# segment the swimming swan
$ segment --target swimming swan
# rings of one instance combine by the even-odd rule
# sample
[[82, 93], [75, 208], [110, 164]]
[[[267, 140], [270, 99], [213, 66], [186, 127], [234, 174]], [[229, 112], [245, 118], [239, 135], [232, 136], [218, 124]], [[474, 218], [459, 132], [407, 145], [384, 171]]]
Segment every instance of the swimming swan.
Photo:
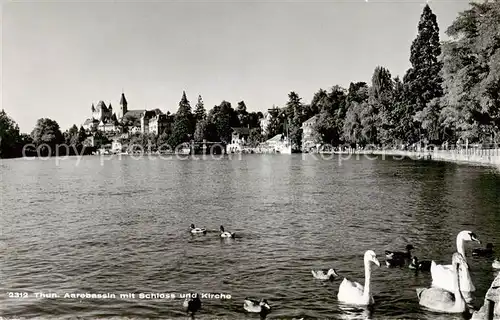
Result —
[[338, 300], [344, 303], [358, 305], [369, 305], [374, 303], [374, 300], [371, 294], [370, 289], [371, 267], [370, 261], [379, 266], [381, 266], [379, 262], [374, 251], [369, 250], [364, 253], [365, 284], [364, 286], [356, 282], [350, 281], [345, 278], [340, 285], [338, 295]]
[[[459, 269], [461, 292], [474, 292], [475, 288], [472, 282], [469, 271], [465, 254], [464, 243], [466, 241], [475, 241], [479, 243], [480, 242], [474, 232], [468, 231], [461, 231], [456, 237], [457, 252], [463, 256], [465, 263], [460, 265], [460, 271]], [[454, 270], [452, 265], [438, 265], [432, 260], [431, 265], [432, 286], [435, 287], [444, 289], [451, 292], [455, 292]]]
[[500, 261], [499, 259], [495, 259], [492, 264], [492, 267], [495, 269], [500, 269]]
[[233, 238], [235, 237], [235, 233], [225, 232], [224, 228], [221, 224], [220, 229], [220, 237], [225, 238]]
[[265, 314], [269, 312], [271, 308], [267, 301], [268, 300], [262, 299], [258, 302], [257, 301], [246, 298], [244, 301], [244, 303], [243, 307], [247, 312]]
[[459, 269], [465, 265], [466, 265], [465, 256], [457, 252], [453, 254], [452, 260], [454, 283], [455, 290], [452, 293], [441, 288], [437, 288], [433, 287], [424, 289], [421, 288], [417, 289], [417, 295], [419, 300], [419, 304], [425, 307], [435, 311], [447, 313], [462, 313], [467, 310], [467, 305], [460, 289], [461, 287]]
[[204, 228], [195, 228], [195, 225], [193, 224], [192, 223], [190, 228], [191, 228], [190, 232], [193, 234], [199, 234], [201, 233], [206, 234], [206, 229]]
[[318, 271], [311, 270], [311, 272], [314, 278], [321, 280], [331, 280], [339, 276], [336, 271], [336, 270], [332, 268], [327, 271], [328, 270], [316, 270]]

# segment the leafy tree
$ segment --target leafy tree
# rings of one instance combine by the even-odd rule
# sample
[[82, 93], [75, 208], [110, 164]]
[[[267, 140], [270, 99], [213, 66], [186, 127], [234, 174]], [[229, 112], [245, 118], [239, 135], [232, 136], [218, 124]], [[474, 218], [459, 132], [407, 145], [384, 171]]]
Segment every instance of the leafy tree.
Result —
[[237, 116], [239, 120], [241, 126], [246, 127], [248, 124], [248, 114], [246, 105], [244, 101], [239, 101], [236, 110]]
[[286, 106], [285, 111], [285, 117], [284, 121], [288, 126], [288, 132], [290, 141], [293, 149], [300, 150], [302, 141], [302, 130], [301, 126], [305, 119], [304, 107], [298, 94], [292, 91], [288, 94], [289, 99]]
[[392, 130], [394, 125], [391, 121], [390, 115], [393, 99], [393, 82], [389, 70], [379, 66], [375, 68], [372, 78], [372, 85], [369, 91], [369, 95], [368, 102], [370, 106], [365, 112], [363, 116], [365, 135], [371, 143], [387, 143], [391, 140], [392, 134]]
[[343, 136], [345, 141], [351, 143], [349, 144], [354, 145], [357, 143], [364, 145], [365, 143], [363, 137], [362, 128], [363, 130], [361, 117], [362, 111], [367, 105], [367, 102], [362, 102], [352, 101], [348, 110], [346, 116], [343, 127]]
[[[427, 107], [430, 108], [439, 109], [440, 105], [436, 103], [429, 104], [433, 99], [441, 97], [443, 94], [442, 84], [443, 80], [440, 74], [442, 67], [442, 62], [438, 59], [441, 53], [441, 49], [439, 39], [439, 29], [436, 17], [428, 5], [426, 5], [423, 10], [418, 26], [418, 34], [411, 46], [410, 61], [412, 66], [407, 72], [404, 77], [405, 93], [406, 102], [409, 108], [409, 112], [413, 116]], [[414, 118], [414, 123], [411, 127], [410, 135], [407, 138], [411, 140], [416, 140], [421, 138], [421, 136], [426, 134], [426, 130], [422, 126], [422, 121], [431, 121], [435, 118], [424, 119], [423, 115], [437, 114], [441, 110], [432, 110], [434, 111], [425, 112]], [[434, 128], [436, 124], [431, 126]]]
[[197, 122], [196, 127], [194, 134], [194, 140], [198, 142], [200, 142], [208, 138], [208, 122], [206, 119], [202, 119]]
[[191, 138], [194, 131], [192, 126], [193, 124], [193, 116], [191, 112], [191, 107], [184, 91], [181, 100], [179, 103], [179, 107], [174, 119], [172, 133], [169, 138], [170, 145], [174, 148], [182, 143], [190, 141]]
[[36, 125], [31, 134], [34, 144], [38, 147], [42, 146], [41, 151], [45, 153], [50, 151], [51, 155], [54, 155], [56, 151], [56, 145], [63, 142], [63, 136], [60, 130], [60, 128], [57, 122], [48, 118], [42, 118], [37, 121]]
[[232, 108], [231, 103], [226, 101], [222, 101], [220, 105], [215, 107], [209, 112], [208, 119], [209, 124], [207, 130], [211, 141], [220, 141], [225, 143], [229, 143], [231, 138], [232, 127], [239, 127], [239, 120], [236, 111]]
[[202, 99], [201, 95], [199, 95], [194, 114], [195, 114], [195, 118], [197, 122], [202, 120], [206, 119], [207, 115], [207, 113], [204, 107], [204, 103]]
[[18, 150], [20, 143], [20, 134], [18, 125], [9, 117], [3, 109], [0, 112], [0, 158], [6, 158], [10, 157], [19, 156], [19, 150]]
[[282, 119], [283, 117], [281, 112], [279, 108], [274, 108], [269, 111], [269, 114], [270, 118], [266, 129], [267, 136], [264, 138], [269, 139], [279, 134], [283, 133], [282, 123]]
[[251, 128], [250, 131], [248, 139], [248, 145], [253, 148], [258, 146], [258, 144], [264, 141], [264, 138], [261, 132], [261, 128], [259, 127], [255, 127], [257, 128]]
[[440, 115], [440, 120], [443, 124], [446, 136], [450, 138], [466, 138], [472, 141], [497, 141], [500, 128], [500, 47], [499, 43], [500, 15], [500, 1], [489, 1], [482, 3], [470, 3], [471, 7], [460, 14], [446, 31], [451, 40], [443, 43], [443, 73], [445, 94], [441, 102], [444, 106]]

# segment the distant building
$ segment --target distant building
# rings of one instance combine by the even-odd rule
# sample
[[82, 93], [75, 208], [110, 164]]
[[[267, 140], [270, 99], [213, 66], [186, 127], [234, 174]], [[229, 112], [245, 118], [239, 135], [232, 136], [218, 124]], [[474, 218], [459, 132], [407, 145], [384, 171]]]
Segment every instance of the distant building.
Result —
[[319, 143], [318, 138], [318, 133], [315, 128], [317, 123], [319, 119], [319, 115], [315, 115], [304, 122], [302, 124], [302, 151], [307, 151], [311, 149], [312, 148], [318, 147]]
[[156, 134], [154, 135], [159, 135], [171, 129], [174, 119], [174, 117], [170, 115], [164, 114], [156, 114], [149, 119], [149, 133]]
[[[158, 119], [160, 122], [160, 127], [164, 126], [163, 121], [165, 121], [165, 117], [159, 117], [157, 116], [164, 115], [159, 109], [155, 109], [153, 110], [147, 110], [141, 113], [140, 117], [141, 133], [145, 134], [150, 133], [158, 134], [158, 130], [159, 128], [158, 123]], [[151, 122], [152, 128], [150, 128], [150, 122]], [[153, 121], [149, 121], [153, 119], [155, 119]], [[153, 131], [149, 130], [152, 129]]]
[[285, 149], [289, 144], [287, 138], [284, 134], [278, 134], [273, 137], [259, 144], [257, 148], [262, 152], [280, 152], [280, 151]]
[[124, 94], [122, 92], [119, 103], [120, 107], [114, 112], [110, 102], [108, 107], [102, 100], [98, 103], [96, 108], [92, 103], [91, 110], [91, 118], [85, 120], [83, 124], [84, 130], [91, 131], [97, 130], [109, 133], [115, 133], [120, 131], [134, 133], [148, 133], [151, 122], [152, 133], [159, 134], [169, 125], [170, 117], [156, 117], [157, 115], [164, 114], [158, 109], [150, 110], [142, 109], [128, 110], [128, 102]]
[[232, 132], [230, 144], [228, 144], [226, 149], [228, 153], [233, 152], [241, 152], [243, 147], [247, 144], [250, 133], [250, 129], [248, 128], [242, 127], [238, 127], [236, 128], [231, 128]]

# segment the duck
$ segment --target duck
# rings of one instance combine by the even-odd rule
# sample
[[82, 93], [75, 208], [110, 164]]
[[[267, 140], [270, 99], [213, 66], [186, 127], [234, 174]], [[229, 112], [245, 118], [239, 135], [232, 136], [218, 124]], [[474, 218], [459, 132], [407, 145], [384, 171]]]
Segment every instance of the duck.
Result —
[[311, 272], [313, 276], [315, 279], [324, 280], [333, 280], [334, 278], [339, 276], [336, 271], [336, 270], [332, 268], [328, 270], [320, 270], [314, 271], [316, 270], [311, 270]]
[[196, 292], [195, 294], [191, 294], [187, 297], [186, 298], [183, 304], [183, 307], [186, 308], [186, 312], [187, 314], [191, 313], [191, 316], [194, 317], [194, 314], [201, 309], [201, 301], [198, 294]]
[[430, 271], [431, 265], [431, 261], [426, 260], [422, 261], [420, 261], [419, 262], [418, 257], [414, 256], [409, 266], [410, 270], [411, 269], [422, 271]]
[[[464, 246], [466, 241], [474, 241], [481, 243], [476, 234], [468, 230], [464, 230], [457, 234], [456, 240], [457, 252], [463, 256], [465, 263], [460, 265], [459, 275], [460, 273], [460, 285], [462, 292], [474, 292], [475, 288], [470, 277], [469, 269], [466, 258]], [[450, 292], [455, 292], [454, 270], [452, 265], [439, 265], [433, 260], [431, 263], [432, 286], [435, 287], [444, 289]]]
[[414, 247], [410, 244], [409, 244], [405, 247], [406, 251], [407, 252], [393, 251], [389, 251], [387, 250], [385, 251], [386, 259], [391, 260], [400, 260], [411, 259], [411, 250], [414, 250]]
[[367, 250], [364, 255], [365, 282], [364, 286], [357, 282], [351, 281], [345, 278], [343, 280], [339, 287], [338, 296], [337, 294], [338, 301], [346, 304], [366, 306], [371, 305], [375, 302], [371, 293], [371, 285], [370, 281], [371, 277], [371, 262], [380, 267], [380, 264], [374, 251], [372, 250]]
[[430, 288], [420, 288], [416, 289], [420, 305], [437, 312], [450, 313], [464, 313], [467, 309], [467, 303], [462, 294], [459, 269], [467, 264], [464, 256], [457, 252], [452, 255], [452, 265], [454, 286], [455, 290], [451, 292], [441, 288], [432, 287]]
[[206, 234], [206, 232], [207, 232], [205, 228], [196, 228], [194, 224], [191, 224], [190, 231], [193, 234]]
[[233, 238], [235, 237], [235, 233], [226, 232], [224, 229], [224, 228], [221, 224], [220, 229], [220, 237], [223, 238]]
[[406, 263], [406, 259], [400, 258], [395, 258], [391, 259], [388, 259], [385, 261], [386, 265], [388, 268], [399, 267], [403, 267]]
[[266, 299], [262, 299], [259, 301], [248, 299], [250, 298], [245, 298], [243, 307], [247, 312], [254, 313], [258, 313], [262, 315], [265, 315], [270, 312], [271, 308]]
[[492, 267], [495, 269], [500, 269], [500, 261], [499, 259], [495, 259], [492, 263]]
[[492, 255], [493, 253], [493, 245], [492, 243], [488, 243], [486, 246], [486, 248], [479, 248], [473, 249], [472, 254], [474, 256], [480, 256], [487, 257]]

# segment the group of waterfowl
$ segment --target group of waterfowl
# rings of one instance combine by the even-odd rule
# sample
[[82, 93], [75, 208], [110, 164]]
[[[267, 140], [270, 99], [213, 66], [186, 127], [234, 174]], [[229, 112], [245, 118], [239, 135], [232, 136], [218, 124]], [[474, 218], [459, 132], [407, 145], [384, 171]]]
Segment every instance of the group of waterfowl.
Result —
[[[420, 305], [437, 312], [454, 313], [461, 313], [467, 310], [467, 303], [471, 301], [471, 294], [475, 289], [470, 275], [465, 253], [465, 242], [470, 241], [481, 243], [474, 232], [468, 231], [461, 231], [456, 238], [457, 251], [452, 255], [452, 265], [440, 265], [433, 261], [424, 260], [420, 261], [416, 256], [412, 256], [411, 252], [415, 248], [411, 245], [407, 245], [405, 252], [391, 251], [385, 251], [387, 267], [401, 267], [407, 265], [411, 269], [431, 272], [432, 280], [431, 287], [416, 289]], [[364, 254], [365, 276], [365, 285], [344, 278], [340, 285], [337, 297], [340, 302], [348, 304], [365, 306], [373, 304], [374, 300], [371, 291], [371, 272], [372, 264], [381, 266], [374, 251], [368, 250]], [[324, 280], [333, 279], [339, 276], [334, 268], [327, 272], [312, 271], [314, 278]], [[477, 248], [472, 251], [472, 256], [483, 256], [487, 257], [493, 255], [493, 245], [489, 242], [485, 248]], [[500, 262], [496, 259], [491, 266], [496, 269], [500, 269]]]
[[[405, 252], [391, 251], [385, 251], [385, 260], [387, 267], [402, 267], [407, 265], [411, 269], [422, 271], [430, 271], [432, 278], [432, 285], [428, 288], [420, 288], [416, 289], [420, 305], [434, 311], [448, 313], [461, 313], [466, 311], [468, 307], [467, 303], [472, 299], [470, 293], [476, 291], [470, 275], [465, 253], [465, 242], [472, 241], [481, 243], [475, 233], [470, 231], [461, 231], [456, 238], [457, 251], [452, 256], [452, 262], [448, 265], [439, 265], [433, 260], [419, 260], [416, 256], [412, 256], [411, 251], [415, 249], [411, 244], [407, 245]], [[344, 278], [339, 287], [337, 297], [339, 302], [346, 304], [360, 306], [367, 306], [375, 303], [371, 291], [371, 277], [372, 265], [381, 266], [376, 254], [373, 250], [369, 250], [364, 253], [365, 285]], [[258, 301], [245, 299], [243, 307], [247, 312], [266, 314], [272, 309], [265, 299]], [[336, 270], [332, 268], [328, 270], [311, 270], [313, 277], [320, 280], [333, 280], [339, 276]], [[472, 251], [472, 256], [493, 256], [493, 245], [489, 242], [485, 248], [477, 248]], [[201, 301], [192, 298], [186, 300], [184, 305], [192, 314], [201, 308]], [[220, 226], [220, 238], [234, 238], [234, 233], [225, 232], [224, 226]], [[192, 223], [191, 228], [191, 234], [206, 234], [206, 228], [196, 228]], [[500, 269], [500, 261], [496, 258], [492, 264], [493, 268]]]
[[[258, 313], [262, 316], [270, 312], [271, 308], [266, 299], [262, 299], [258, 301], [247, 298], [245, 298], [243, 305], [244, 310], [251, 313]], [[192, 316], [201, 308], [201, 301], [198, 294], [194, 294], [191, 296], [187, 297], [183, 304], [186, 309], [186, 312]], [[191, 234], [196, 235], [204, 235], [208, 232], [206, 228], [201, 228], [195, 227], [195, 225], [191, 223], [190, 230]], [[226, 231], [222, 225], [219, 228], [220, 234], [220, 238], [235, 238], [235, 233]]]
[[[198, 228], [193, 224], [191, 224], [190, 231], [193, 234], [206, 234], [207, 232], [206, 228]], [[220, 237], [223, 238], [233, 238], [235, 237], [235, 233], [233, 233], [225, 231], [224, 227], [221, 225], [219, 231], [220, 229]]]

